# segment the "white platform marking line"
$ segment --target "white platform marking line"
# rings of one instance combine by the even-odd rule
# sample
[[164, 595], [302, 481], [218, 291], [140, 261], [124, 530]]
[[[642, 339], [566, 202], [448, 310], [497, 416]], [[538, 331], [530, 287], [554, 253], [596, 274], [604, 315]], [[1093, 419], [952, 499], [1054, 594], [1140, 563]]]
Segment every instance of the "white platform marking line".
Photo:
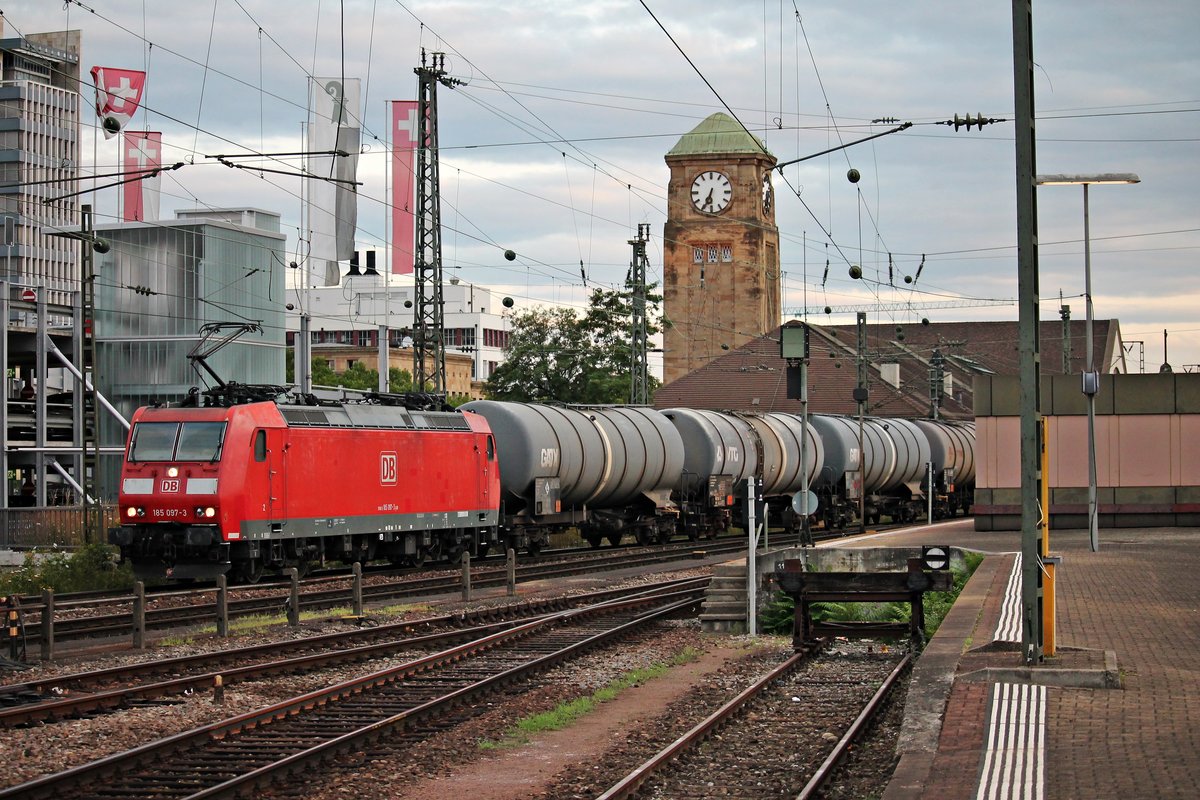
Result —
[[1045, 711], [1046, 687], [1006, 683], [997, 683], [992, 687], [980, 779], [975, 796], [976, 800], [1044, 800]]
[[1022, 556], [1018, 553], [1015, 558], [1014, 563], [1004, 595], [1000, 617], [993, 636], [993, 641], [1000, 641], [1021, 643], [1021, 578]]

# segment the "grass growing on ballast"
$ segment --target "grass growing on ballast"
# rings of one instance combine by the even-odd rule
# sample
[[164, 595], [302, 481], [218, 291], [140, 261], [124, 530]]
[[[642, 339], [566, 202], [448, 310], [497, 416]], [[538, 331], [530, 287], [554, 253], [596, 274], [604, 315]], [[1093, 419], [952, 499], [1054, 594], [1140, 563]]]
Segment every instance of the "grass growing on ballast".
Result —
[[668, 662], [657, 662], [647, 667], [635, 669], [615, 679], [591, 694], [560, 704], [554, 709], [522, 719], [507, 730], [500, 740], [482, 739], [477, 746], [485, 750], [520, 746], [528, 743], [533, 735], [544, 732], [564, 729], [603, 703], [616, 699], [624, 690], [642, 685], [665, 674], [670, 668], [695, 661], [701, 653], [694, 648], [688, 647], [678, 653]]

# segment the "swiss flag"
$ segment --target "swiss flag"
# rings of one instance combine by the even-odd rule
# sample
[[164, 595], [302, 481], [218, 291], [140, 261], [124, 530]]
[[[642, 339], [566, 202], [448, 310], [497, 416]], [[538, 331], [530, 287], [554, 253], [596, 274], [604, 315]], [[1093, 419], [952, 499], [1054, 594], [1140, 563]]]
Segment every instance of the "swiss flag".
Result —
[[96, 90], [96, 111], [102, 122], [102, 127], [106, 139], [111, 139], [127, 125], [136, 111], [141, 99], [145, 81], [146, 73], [142, 71], [95, 66], [90, 70]]

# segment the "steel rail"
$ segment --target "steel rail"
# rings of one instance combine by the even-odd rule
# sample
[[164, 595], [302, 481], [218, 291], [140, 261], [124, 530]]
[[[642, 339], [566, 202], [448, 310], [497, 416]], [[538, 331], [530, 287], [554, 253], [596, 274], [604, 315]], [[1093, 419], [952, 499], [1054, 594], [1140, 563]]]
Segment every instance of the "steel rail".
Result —
[[[593, 551], [562, 563], [536, 564], [517, 567], [518, 582], [526, 582], [574, 574], [582, 571], [600, 571], [655, 564], [674, 560], [695, 546], [645, 553], [605, 553], [598, 555]], [[398, 581], [363, 586], [363, 602], [374, 603], [425, 595], [457, 592], [461, 587], [461, 572], [430, 577], [403, 578]], [[129, 634], [132, 623], [132, 612], [55, 620], [55, 638], [58, 643], [100, 636]], [[215, 599], [183, 607], [148, 608], [145, 615], [147, 629], [169, 628], [214, 617]], [[230, 618], [280, 611], [289, 598], [286, 592], [265, 596], [231, 599], [229, 603]], [[353, 588], [347, 586], [334, 589], [320, 589], [301, 594], [300, 610], [318, 610], [350, 604]], [[472, 570], [472, 587], [483, 588], [506, 585], [507, 569], [487, 567]], [[744, 549], [744, 541], [729, 540], [720, 544], [706, 545], [706, 552], [713, 554]], [[29, 642], [40, 642], [40, 622], [26, 624], [26, 637]], [[132, 603], [132, 594], [123, 598], [109, 597], [104, 604]], [[24, 609], [28, 612], [41, 610], [39, 602]], [[321, 578], [321, 582], [346, 579]], [[213, 589], [203, 589], [201, 593], [213, 593]], [[252, 592], [256, 588], [238, 587]]]
[[[666, 604], [640, 616], [642, 624], [696, 605], [702, 597], [702, 590], [694, 589], [660, 596], [610, 601], [528, 622], [459, 646], [362, 677], [356, 678], [251, 712], [146, 744], [134, 749], [0, 791], [0, 799], [55, 797], [73, 788], [96, 783], [144, 767], [165, 764], [171, 754], [188, 751], [327, 706], [407, 678], [435, 670], [571, 622], [605, 614], [626, 613], [638, 607], [665, 600]], [[449, 693], [435, 704], [431, 701], [386, 719], [374, 721], [351, 734], [343, 735], [213, 788], [191, 796], [196, 797], [228, 796], [264, 778], [269, 783], [280, 770], [287, 770], [293, 764], [315, 758], [320, 759], [413, 717], [418, 710], [428, 711], [465, 696], [467, 687]], [[529, 661], [538, 668], [555, 663], [618, 634], [612, 631], [594, 636]], [[470, 685], [485, 688], [512, 679], [522, 668], [511, 668]]]
[[[441, 641], [459, 639], [489, 629], [512, 627], [519, 618], [537, 618], [585, 603], [597, 603], [621, 597], [642, 597], [707, 584], [707, 577], [669, 581], [636, 589], [612, 589], [569, 597], [552, 598], [511, 606], [509, 619], [497, 619], [497, 609], [460, 613], [344, 632], [121, 666], [0, 687], [0, 701], [21, 702], [21, 697], [35, 696], [31, 701], [0, 710], [0, 727], [12, 727], [38, 721], [47, 722], [127, 706], [132, 700], [162, 697], [211, 686], [219, 674], [225, 685], [271, 674], [289, 673], [375, 657], [390, 650], [418, 648]], [[198, 675], [187, 675], [155, 683], [109, 689], [76, 696], [45, 700], [45, 696], [66, 690], [74, 691], [118, 680], [126, 681], [163, 673], [175, 674], [196, 669], [210, 670]], [[411, 633], [418, 629], [444, 626], [458, 629], [398, 640], [386, 637]], [[259, 658], [274, 658], [270, 662], [216, 669], [212, 667]], [[279, 658], [286, 653], [327, 647], [326, 652]], [[475, 624], [473, 628], [461, 628], [469, 621]], [[367, 644], [354, 644], [363, 640], [373, 640]]]
[[279, 773], [305, 775], [307, 766], [323, 763], [342, 752], [362, 746], [382, 736], [389, 728], [405, 724], [408, 720], [436, 713], [442, 709], [468, 700], [472, 697], [493, 687], [501, 687], [526, 675], [554, 666], [610, 640], [658, 619], [672, 615], [695, 604], [696, 599], [684, 599], [660, 608], [613, 628], [519, 666], [489, 677], [420, 706], [322, 744], [217, 786], [188, 796], [185, 800], [213, 800], [246, 796], [248, 792], [276, 784]]
[[797, 796], [795, 800], [809, 800], [817, 795], [826, 785], [831, 778], [836, 767], [845, 757], [850, 747], [854, 743], [881, 706], [912, 659], [911, 653], [907, 653], [891, 672], [862, 710], [809, 781]]
[[623, 800], [634, 796], [644, 783], [667, 764], [708, 737], [718, 728], [743, 709], [747, 703], [776, 681], [788, 675], [818, 651], [821, 645], [817, 644], [798, 651], [787, 660], [760, 678], [703, 720], [596, 798], [596, 800]]

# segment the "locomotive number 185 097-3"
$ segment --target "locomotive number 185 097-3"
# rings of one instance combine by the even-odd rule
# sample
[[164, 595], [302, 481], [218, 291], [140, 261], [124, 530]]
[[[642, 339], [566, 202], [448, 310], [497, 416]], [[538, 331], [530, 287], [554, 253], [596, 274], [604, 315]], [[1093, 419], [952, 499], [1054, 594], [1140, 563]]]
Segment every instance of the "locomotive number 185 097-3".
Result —
[[154, 508], [150, 510], [150, 516], [157, 518], [180, 518], [185, 517], [189, 514], [186, 509], [176, 508]]

